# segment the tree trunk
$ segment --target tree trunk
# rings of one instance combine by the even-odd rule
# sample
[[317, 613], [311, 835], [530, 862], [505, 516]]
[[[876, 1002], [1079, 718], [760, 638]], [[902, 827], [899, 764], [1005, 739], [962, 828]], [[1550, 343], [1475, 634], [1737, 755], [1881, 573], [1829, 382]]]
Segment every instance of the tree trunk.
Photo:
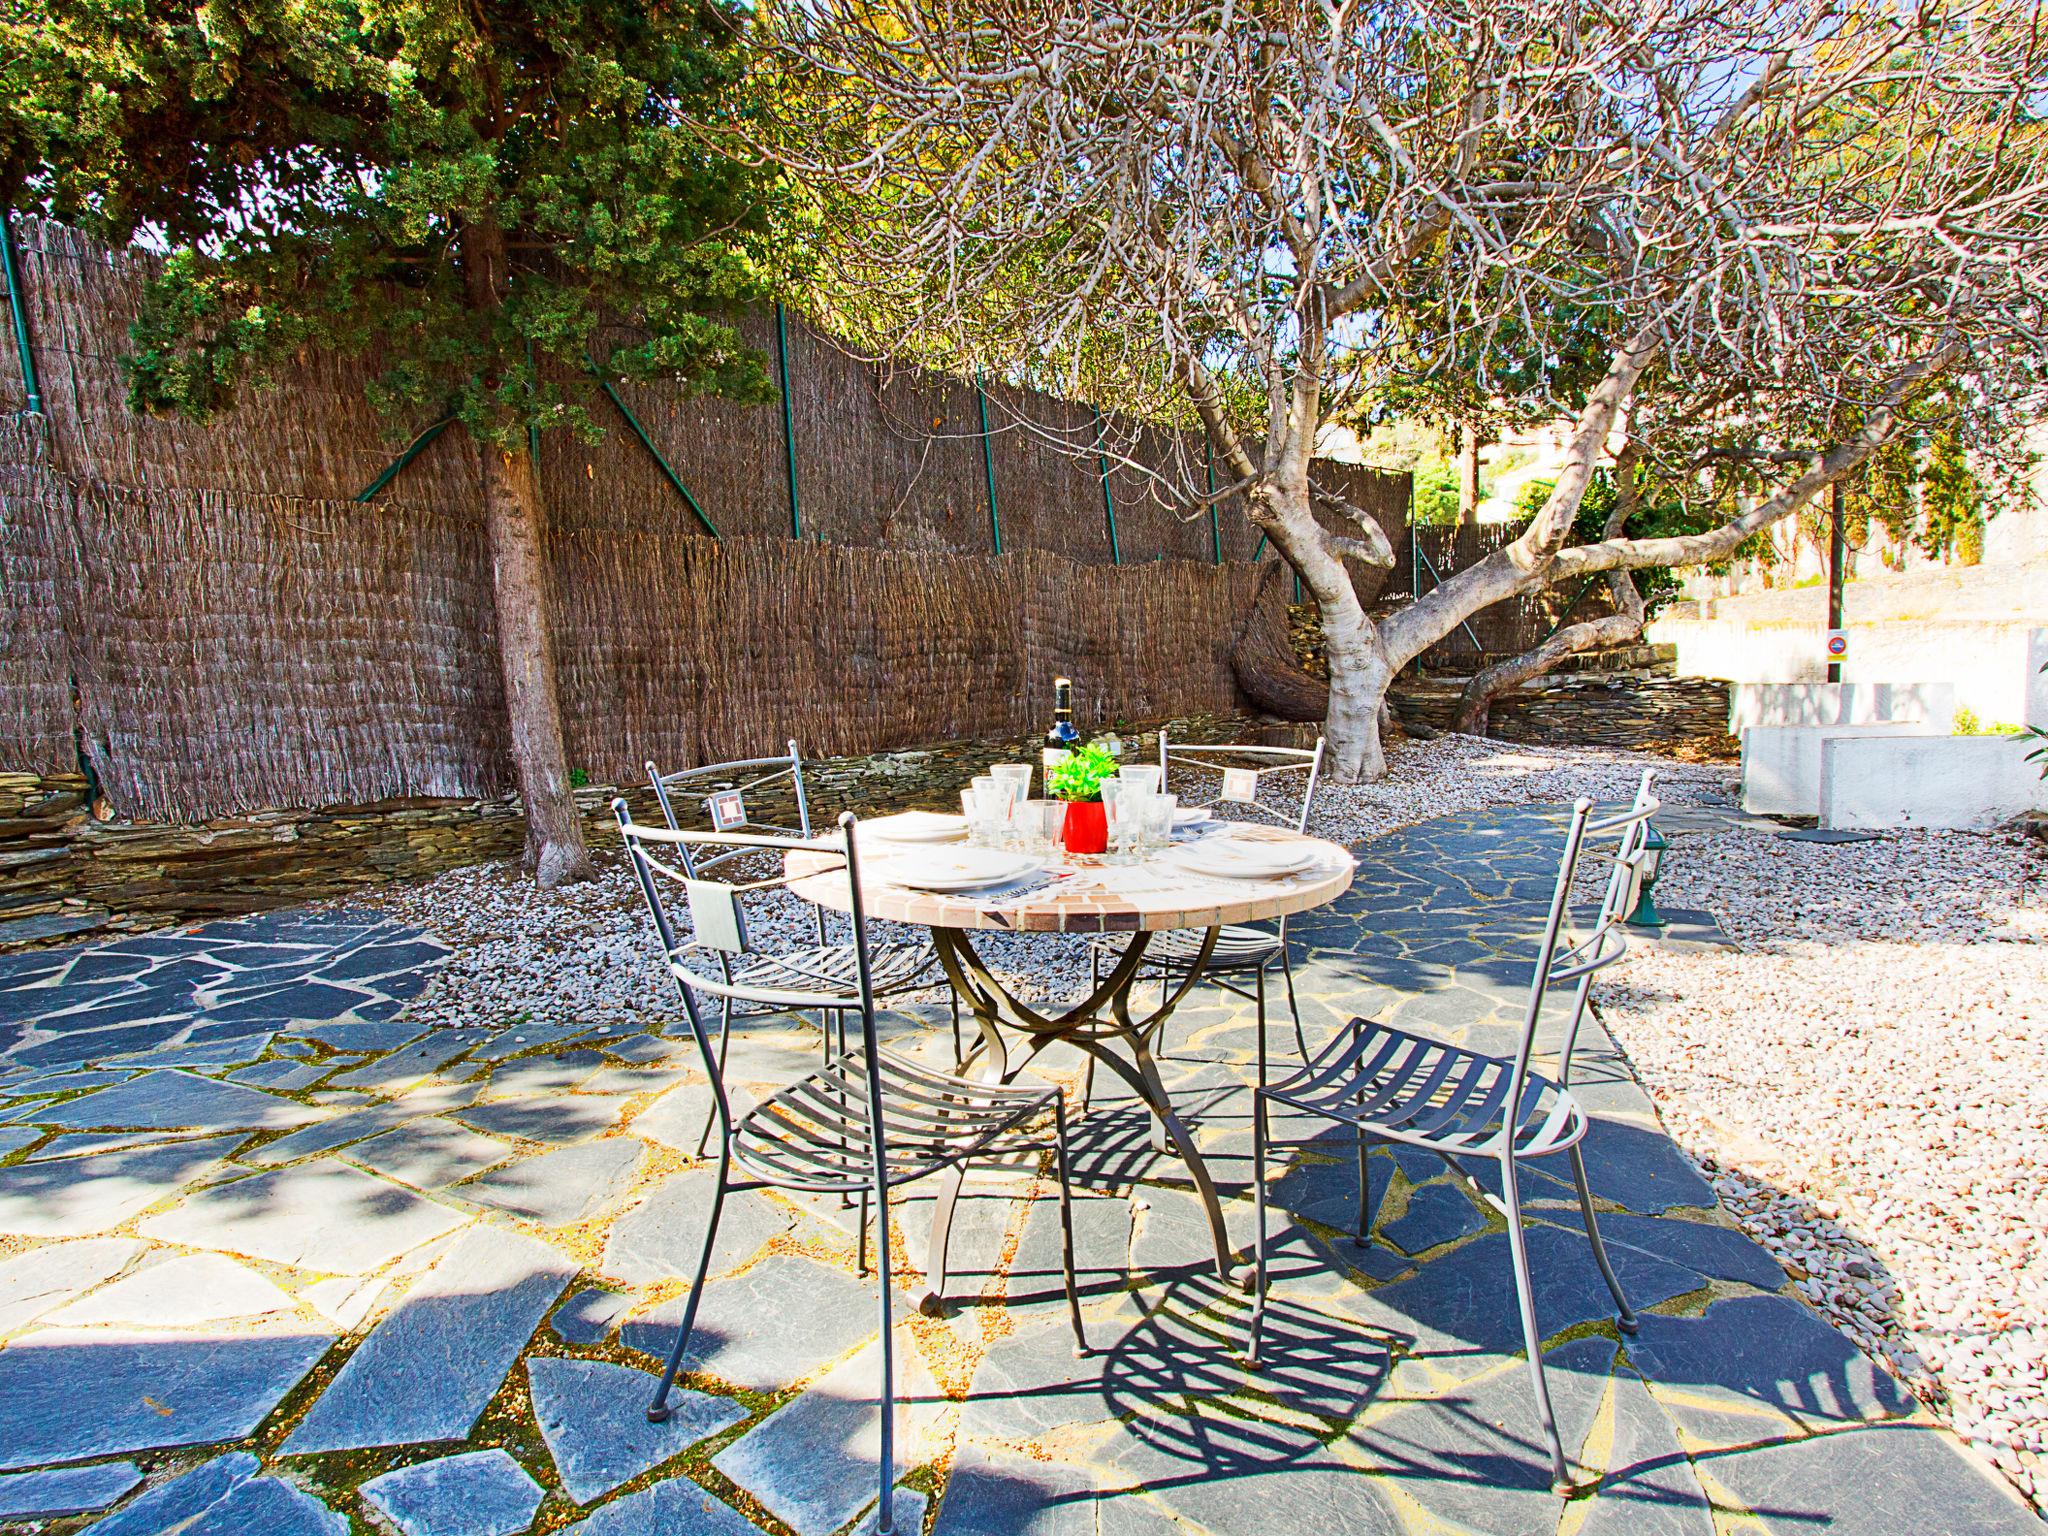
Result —
[[1266, 486], [1258, 519], [1314, 597], [1324, 638], [1329, 690], [1325, 727], [1325, 772], [1336, 783], [1357, 783], [1382, 777], [1387, 769], [1381, 735], [1382, 708], [1393, 671], [1377, 628], [1365, 610], [1339, 548], [1314, 519], [1304, 465], [1303, 472]]
[[565, 751], [548, 608], [541, 497], [532, 457], [523, 446], [511, 452], [486, 443], [482, 448], [484, 492], [493, 569], [498, 644], [514, 761], [528, 823], [524, 860], [544, 889], [594, 878], [570, 784]]
[[[1560, 628], [1531, 650], [1482, 669], [1470, 679], [1454, 711], [1449, 728], [1456, 733], [1484, 736], [1488, 733], [1491, 705], [1501, 696], [1544, 673], [1570, 654], [1640, 639], [1645, 621], [1645, 604], [1631, 574], [1625, 571], [1608, 572], [1608, 584], [1617, 612], [1610, 616]], [[1640, 498], [1636, 472], [1643, 450], [1630, 438], [1617, 455], [1615, 467], [1616, 500], [1602, 533], [1603, 540], [1622, 537]]]
[[1381, 731], [1387, 693], [1393, 673], [1376, 628], [1354, 597], [1322, 612], [1330, 681], [1330, 704], [1325, 726], [1327, 772], [1335, 783], [1354, 784], [1382, 778], [1387, 768]]
[[[528, 823], [524, 862], [544, 889], [594, 878], [569, 780], [548, 611], [548, 585], [544, 551], [544, 509], [534, 459], [523, 441], [513, 450], [480, 443], [482, 480], [493, 575], [498, 646], [514, 764]], [[459, 246], [468, 305], [486, 311], [501, 306], [509, 289], [509, 271], [502, 229], [488, 218], [465, 224]]]
[[[1639, 613], [1608, 616], [1563, 628], [1529, 651], [1482, 669], [1468, 682], [1449, 724], [1452, 732], [1482, 736], [1488, 733], [1491, 706], [1498, 698], [1547, 671], [1566, 656], [1587, 650], [1624, 643], [1641, 637], [1642, 619]], [[1617, 579], [1628, 582], [1626, 574]]]
[[584, 845], [584, 827], [569, 789], [569, 763], [561, 745], [561, 696], [555, 687], [555, 642], [547, 630], [547, 567], [541, 543], [541, 489], [525, 446], [510, 452], [486, 441], [483, 445], [483, 510], [492, 542], [492, 587], [498, 599], [498, 665], [506, 683], [506, 712], [512, 724], [512, 758], [526, 812], [526, 867], [536, 873], [543, 888], [597, 878]]
[[1480, 500], [1480, 468], [1479, 455], [1481, 442], [1479, 430], [1473, 423], [1463, 423], [1460, 427], [1459, 449], [1460, 481], [1459, 526], [1475, 526], [1477, 522], [1477, 511]]

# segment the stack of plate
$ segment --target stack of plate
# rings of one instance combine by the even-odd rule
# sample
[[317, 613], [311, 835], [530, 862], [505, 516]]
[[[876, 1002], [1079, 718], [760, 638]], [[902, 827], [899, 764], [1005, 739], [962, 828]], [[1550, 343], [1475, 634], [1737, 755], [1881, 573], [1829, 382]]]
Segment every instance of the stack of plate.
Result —
[[933, 892], [964, 892], [1006, 884], [1042, 870], [1044, 861], [1025, 855], [994, 850], [967, 848], [934, 848], [892, 856], [874, 871], [887, 883], [912, 889]]
[[1216, 838], [1207, 838], [1195, 843], [1171, 849], [1164, 857], [1191, 873], [1212, 877], [1236, 879], [1271, 879], [1291, 875], [1311, 866], [1315, 861], [1314, 851], [1296, 844]]
[[883, 841], [910, 843], [942, 843], [960, 841], [966, 834], [965, 816], [921, 811], [911, 811], [874, 820], [863, 829], [870, 835]]

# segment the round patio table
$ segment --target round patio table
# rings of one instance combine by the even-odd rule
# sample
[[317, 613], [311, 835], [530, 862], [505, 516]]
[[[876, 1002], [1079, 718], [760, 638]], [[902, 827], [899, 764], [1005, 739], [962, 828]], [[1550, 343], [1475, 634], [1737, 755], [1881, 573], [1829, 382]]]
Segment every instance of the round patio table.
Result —
[[[1223, 926], [1274, 919], [1328, 904], [1349, 889], [1356, 866], [1352, 856], [1335, 843], [1257, 824], [1220, 823], [1208, 834], [1296, 847], [1311, 857], [1305, 869], [1278, 878], [1221, 878], [1191, 872], [1163, 853], [1126, 865], [1061, 855], [1040, 874], [1006, 886], [955, 894], [920, 891], [888, 882], [889, 859], [908, 850], [888, 841], [889, 817], [863, 823], [857, 833], [863, 869], [863, 906], [868, 917], [928, 927], [949, 982], [976, 1019], [978, 1039], [960, 1066], [987, 1081], [1008, 1082], [1048, 1046], [1070, 1044], [1131, 1086], [1190, 1173], [1210, 1224], [1218, 1276], [1230, 1281], [1234, 1258], [1213, 1180], [1160, 1079], [1151, 1048], [1169, 1016], [1198, 981]], [[975, 948], [974, 932], [1130, 934], [1116, 962], [1086, 996], [1062, 1009], [1025, 1002], [999, 980]], [[1205, 931], [1196, 958], [1160, 1006], [1149, 1011], [1134, 1005], [1133, 991], [1152, 933], [1190, 928]], [[791, 853], [789, 890], [828, 908], [846, 912], [850, 904], [846, 880], [835, 856]], [[935, 1310], [944, 1296], [949, 1228], [965, 1171], [960, 1165], [945, 1175], [936, 1201], [925, 1309]], [[832, 868], [804, 877], [807, 859]]]

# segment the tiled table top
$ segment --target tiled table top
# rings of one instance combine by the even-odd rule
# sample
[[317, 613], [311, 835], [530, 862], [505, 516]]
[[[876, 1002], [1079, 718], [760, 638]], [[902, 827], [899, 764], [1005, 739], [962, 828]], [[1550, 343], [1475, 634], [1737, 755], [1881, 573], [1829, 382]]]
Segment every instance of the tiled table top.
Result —
[[[1352, 856], [1338, 844], [1276, 828], [1236, 823], [1218, 835], [1302, 849], [1313, 861], [1299, 873], [1271, 879], [1223, 879], [1195, 874], [1159, 854], [1133, 865], [1112, 865], [1098, 858], [1066, 858], [1047, 864], [1044, 876], [989, 890], [947, 894], [914, 890], [886, 880], [887, 848], [901, 853], [902, 846], [887, 843], [885, 822], [863, 828], [864, 906], [868, 917], [950, 929], [1086, 933], [1205, 928], [1269, 919], [1313, 909], [1334, 901], [1350, 887], [1356, 866]], [[841, 912], [849, 909], [849, 892], [836, 855], [801, 852], [789, 855], [790, 889], [804, 898]]]

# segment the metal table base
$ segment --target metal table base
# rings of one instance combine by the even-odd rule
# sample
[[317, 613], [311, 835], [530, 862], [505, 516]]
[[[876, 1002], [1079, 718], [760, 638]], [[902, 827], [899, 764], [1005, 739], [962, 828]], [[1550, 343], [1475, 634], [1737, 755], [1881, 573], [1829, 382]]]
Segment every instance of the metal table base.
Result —
[[[1153, 1011], [1134, 1017], [1131, 995], [1151, 934], [1137, 930], [1114, 966], [1084, 999], [1061, 1012], [1045, 1012], [1021, 1001], [995, 977], [974, 946], [970, 930], [939, 927], [932, 930], [938, 957], [956, 994], [969, 1005], [979, 1036], [959, 1066], [988, 1082], [1010, 1083], [1041, 1051], [1055, 1044], [1070, 1044], [1127, 1084], [1155, 1118], [1156, 1128], [1187, 1167], [1205, 1211], [1213, 1239], [1217, 1274], [1228, 1283], [1238, 1274], [1218, 1196], [1204, 1160], [1178, 1116], [1160, 1078], [1152, 1049], [1168, 1017], [1200, 979], [1221, 930], [1206, 929], [1199, 951], [1175, 990]], [[934, 1314], [942, 1307], [947, 1280], [947, 1251], [950, 1228], [966, 1169], [960, 1164], [941, 1177], [929, 1250], [928, 1290], [920, 1299], [921, 1309]]]

